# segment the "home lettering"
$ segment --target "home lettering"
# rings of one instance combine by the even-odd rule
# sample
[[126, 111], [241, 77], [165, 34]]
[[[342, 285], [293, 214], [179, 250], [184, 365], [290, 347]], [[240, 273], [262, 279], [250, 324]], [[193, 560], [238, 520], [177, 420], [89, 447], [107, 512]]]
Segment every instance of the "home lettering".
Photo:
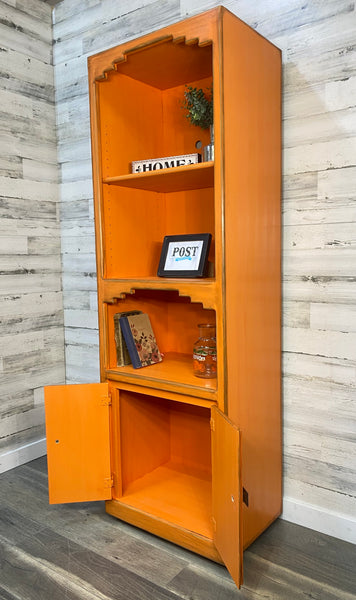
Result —
[[[186, 160], [184, 158], [182, 159], [177, 159], [161, 161], [151, 162], [147, 162], [142, 164], [142, 170], [143, 172], [159, 170], [169, 168], [180, 166], [184, 166], [186, 164]], [[188, 164], [191, 164], [191, 161], [189, 160]]]

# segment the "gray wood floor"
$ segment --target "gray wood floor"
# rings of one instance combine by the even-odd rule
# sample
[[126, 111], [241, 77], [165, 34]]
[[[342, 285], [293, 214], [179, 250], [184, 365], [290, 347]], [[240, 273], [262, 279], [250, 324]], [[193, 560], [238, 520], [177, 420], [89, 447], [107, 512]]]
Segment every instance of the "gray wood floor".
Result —
[[42, 458], [0, 475], [0, 600], [7, 600], [175, 600], [230, 600], [234, 599], [287, 600], [356, 600], [356, 546], [280, 520], [274, 523], [244, 554], [244, 584], [240, 591], [234, 586], [225, 568], [121, 522], [106, 514], [102, 502], [52, 506], [48, 505], [46, 459]]

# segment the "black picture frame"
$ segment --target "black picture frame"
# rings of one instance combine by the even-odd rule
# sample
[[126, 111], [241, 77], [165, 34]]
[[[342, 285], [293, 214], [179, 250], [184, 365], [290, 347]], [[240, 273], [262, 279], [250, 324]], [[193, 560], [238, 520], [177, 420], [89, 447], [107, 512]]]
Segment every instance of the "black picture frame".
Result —
[[178, 278], [194, 278], [207, 276], [208, 260], [209, 251], [212, 237], [211, 233], [197, 234], [173, 235], [164, 237], [157, 274], [159, 277]]

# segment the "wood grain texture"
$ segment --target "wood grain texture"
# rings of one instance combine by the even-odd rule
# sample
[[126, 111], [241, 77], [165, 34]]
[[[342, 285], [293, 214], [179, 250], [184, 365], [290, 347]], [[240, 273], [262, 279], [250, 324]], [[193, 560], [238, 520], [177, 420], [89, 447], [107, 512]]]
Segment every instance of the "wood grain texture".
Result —
[[[285, 140], [283, 196], [284, 240], [284, 320], [286, 345], [283, 358], [284, 376], [285, 421], [289, 431], [284, 448], [288, 473], [285, 478], [285, 493], [297, 503], [316, 504], [326, 515], [333, 510], [351, 520], [356, 511], [354, 472], [348, 441], [355, 446], [355, 414], [356, 363], [354, 353], [354, 300], [356, 296], [355, 257], [355, 97], [356, 77], [354, 38], [356, 11], [351, 0], [317, 2], [257, 0], [226, 0], [223, 5], [281, 48], [284, 62], [283, 125]], [[0, 99], [1, 144], [0, 149], [0, 254], [8, 258], [3, 264], [5, 272], [0, 279], [1, 335], [12, 336], [18, 312], [19, 353], [14, 373], [16, 354], [1, 357], [1, 392], [6, 414], [25, 413], [35, 393], [45, 384], [64, 382], [63, 352], [58, 341], [52, 355], [50, 334], [44, 349], [28, 350], [22, 346], [28, 333], [39, 331], [49, 330], [52, 313], [57, 327], [60, 317], [60, 266], [55, 237], [58, 242], [55, 165], [57, 160], [53, 110], [54, 90], [51, 67], [50, 7], [38, 0], [1, 0]], [[87, 55], [219, 4], [217, 0], [182, 0], [164, 4], [151, 0], [129, 2], [62, 0], [54, 10], [55, 67], [58, 128], [58, 153], [61, 177], [64, 300], [66, 308], [67, 380], [75, 383], [99, 380], [96, 320], [92, 193], [88, 120]], [[336, 437], [342, 445], [331, 463], [315, 455], [315, 440], [328, 447]], [[2, 448], [10, 448], [12, 435], [32, 438], [31, 428], [2, 438]], [[340, 480], [351, 489], [351, 495], [340, 494]], [[38, 260], [45, 250], [53, 257], [52, 263]], [[40, 295], [43, 307], [33, 313]], [[339, 471], [338, 480], [331, 476], [335, 465]], [[19, 268], [14, 268], [14, 256], [18, 257]], [[317, 438], [306, 435], [312, 428]], [[19, 330], [23, 316], [25, 331]], [[73, 261], [78, 254], [84, 258]]]
[[260, 598], [267, 600], [301, 600], [307, 596], [317, 600], [352, 600], [356, 599], [355, 546], [279, 519], [244, 553], [244, 584], [238, 591], [224, 567], [117, 520], [105, 513], [104, 503], [100, 502], [52, 506], [48, 504], [46, 460], [42, 458], [0, 475], [0, 600], [42, 600], [67, 598], [71, 600], [249, 600]]
[[1, 391], [0, 471], [9, 467], [9, 454], [18, 451], [26, 461], [26, 447], [36, 446], [45, 436], [44, 425], [43, 394], [39, 393], [46, 383], [62, 382], [64, 377], [64, 364], [63, 315], [61, 285], [60, 244], [58, 209], [58, 183], [54, 99], [54, 83], [52, 57], [51, 11], [47, 5], [36, 0], [20, 1], [15, 3], [0, 1], [1, 50], [0, 55], [0, 270]]
[[[288, 42], [283, 34], [276, 34], [285, 52], [285, 70], [284, 126], [286, 145], [285, 151], [284, 206], [284, 296], [286, 300], [284, 315], [284, 369], [285, 433], [284, 446], [285, 466], [284, 491], [286, 498], [293, 498], [298, 503], [308, 502], [330, 514], [328, 521], [315, 515], [313, 525], [338, 535], [344, 534], [331, 523], [335, 515], [346, 515], [349, 523], [349, 539], [354, 539], [355, 489], [356, 474], [354, 469], [355, 435], [356, 428], [353, 398], [355, 394], [355, 355], [353, 349], [354, 314], [352, 308], [354, 304], [355, 218], [354, 203], [355, 127], [355, 101], [346, 94], [356, 84], [354, 54], [347, 41], [355, 22], [355, 13], [352, 6], [340, 5], [333, 4], [334, 12], [314, 25], [309, 21], [302, 30], [292, 32]], [[307, 36], [312, 32], [315, 43], [307, 50]], [[349, 119], [349, 126], [343, 127], [343, 118]]]
[[[283, 359], [284, 372], [283, 389], [285, 404], [284, 417], [288, 430], [284, 445], [287, 475], [285, 480], [289, 498], [306, 509], [316, 503], [324, 515], [323, 522], [315, 525], [327, 532], [328, 513], [334, 509], [352, 524], [356, 509], [354, 464], [348, 443], [355, 445], [355, 428], [353, 440], [349, 441], [356, 414], [355, 402], [356, 372], [354, 316], [353, 306], [356, 292], [355, 261], [355, 118], [355, 94], [356, 78], [354, 36], [356, 15], [354, 3], [346, 0], [317, 3], [295, 0], [291, 2], [226, 0], [223, 5], [283, 50], [283, 130], [284, 134], [283, 243], [284, 352]], [[87, 328], [74, 324], [75, 314], [70, 308], [72, 294], [89, 294], [95, 291], [95, 270], [90, 248], [91, 198], [91, 179], [88, 169], [89, 149], [86, 59], [88, 55], [130, 39], [174, 21], [211, 8], [220, 3], [214, 0], [181, 1], [167, 4], [164, 12], [158, 14], [159, 3], [147, 0], [142, 3], [117, 3], [88, 0], [84, 3], [64, 1], [56, 7], [54, 30], [57, 110], [59, 126], [58, 141], [62, 180], [65, 302], [68, 306], [67, 349], [67, 376], [70, 381], [93, 381], [92, 365], [98, 362], [98, 346]], [[315, 444], [328, 448], [335, 438], [340, 442], [339, 452], [315, 455]], [[76, 259], [75, 238], [80, 239], [84, 259]], [[71, 126], [76, 109], [83, 127]], [[341, 486], [350, 489], [350, 496], [340, 493]], [[83, 357], [91, 367], [83, 370]], [[87, 317], [91, 328], [95, 319]], [[338, 478], [333, 477], [334, 469], [338, 469]], [[78, 31], [78, 13], [82, 24]], [[346, 419], [343, 409], [347, 405]]]

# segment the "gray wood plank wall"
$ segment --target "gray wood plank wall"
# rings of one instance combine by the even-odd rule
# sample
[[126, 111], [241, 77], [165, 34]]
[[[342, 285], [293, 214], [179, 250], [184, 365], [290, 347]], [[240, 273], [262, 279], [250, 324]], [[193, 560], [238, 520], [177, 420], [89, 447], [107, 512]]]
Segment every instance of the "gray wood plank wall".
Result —
[[58, 170], [56, 140], [54, 97], [54, 72], [52, 58], [52, 32], [50, 7], [37, 0], [0, 0], [0, 333], [0, 471], [5, 470], [45, 453], [43, 385], [64, 382], [64, 348], [59, 216], [58, 205]]
[[[355, 3], [350, 0], [254, 0], [232, 0], [221, 3], [282, 49], [284, 68], [283, 113], [284, 174], [283, 199], [283, 293], [284, 497], [284, 518], [356, 543], [356, 268], [355, 264], [356, 126], [356, 58], [355, 41], [356, 19]], [[99, 381], [94, 242], [87, 73], [86, 59], [89, 55], [219, 4], [211, 0], [121, 0], [64, 0], [55, 7], [53, 29], [58, 151], [60, 167], [60, 194], [67, 383]], [[11, 157], [2, 150], [1, 159], [13, 175], [12, 209], [20, 213], [19, 196], [23, 189], [37, 199], [35, 214], [31, 215], [39, 228], [41, 222], [39, 212], [48, 200], [49, 172], [42, 176], [41, 185], [31, 192], [31, 183], [22, 181], [16, 147]], [[59, 279], [54, 256], [36, 249], [36, 266], [33, 256], [26, 256], [26, 243], [17, 239], [17, 252], [27, 270], [25, 274], [16, 273], [22, 286], [29, 270], [45, 270], [47, 286]], [[27, 7], [36, 8], [38, 20], [46, 22], [41, 1], [10, 0], [0, 6], [20, 14], [19, 27], [28, 28]], [[8, 372], [9, 404], [21, 414], [21, 396], [17, 399], [14, 389], [24, 370], [34, 373], [27, 365], [18, 365], [16, 379]], [[32, 160], [52, 162], [33, 131]], [[6, 248], [14, 223], [7, 224], [0, 236], [0, 249]], [[34, 85], [30, 80], [16, 100], [23, 103]], [[17, 144], [8, 125], [4, 133], [9, 149]], [[13, 86], [8, 92], [17, 93], [16, 72], [4, 84]], [[22, 54], [27, 54], [33, 46], [21, 38], [16, 44], [25, 44]], [[3, 254], [6, 268], [11, 269], [11, 255]], [[55, 366], [51, 383], [58, 383], [59, 373]], [[58, 289], [52, 289], [52, 309]], [[21, 228], [28, 217], [21, 213]], [[14, 34], [8, 27], [6, 41]], [[48, 64], [41, 54], [36, 60]], [[16, 69], [9, 60], [6, 69]], [[8, 110], [16, 110], [14, 101]], [[14, 41], [14, 53], [19, 51]]]

